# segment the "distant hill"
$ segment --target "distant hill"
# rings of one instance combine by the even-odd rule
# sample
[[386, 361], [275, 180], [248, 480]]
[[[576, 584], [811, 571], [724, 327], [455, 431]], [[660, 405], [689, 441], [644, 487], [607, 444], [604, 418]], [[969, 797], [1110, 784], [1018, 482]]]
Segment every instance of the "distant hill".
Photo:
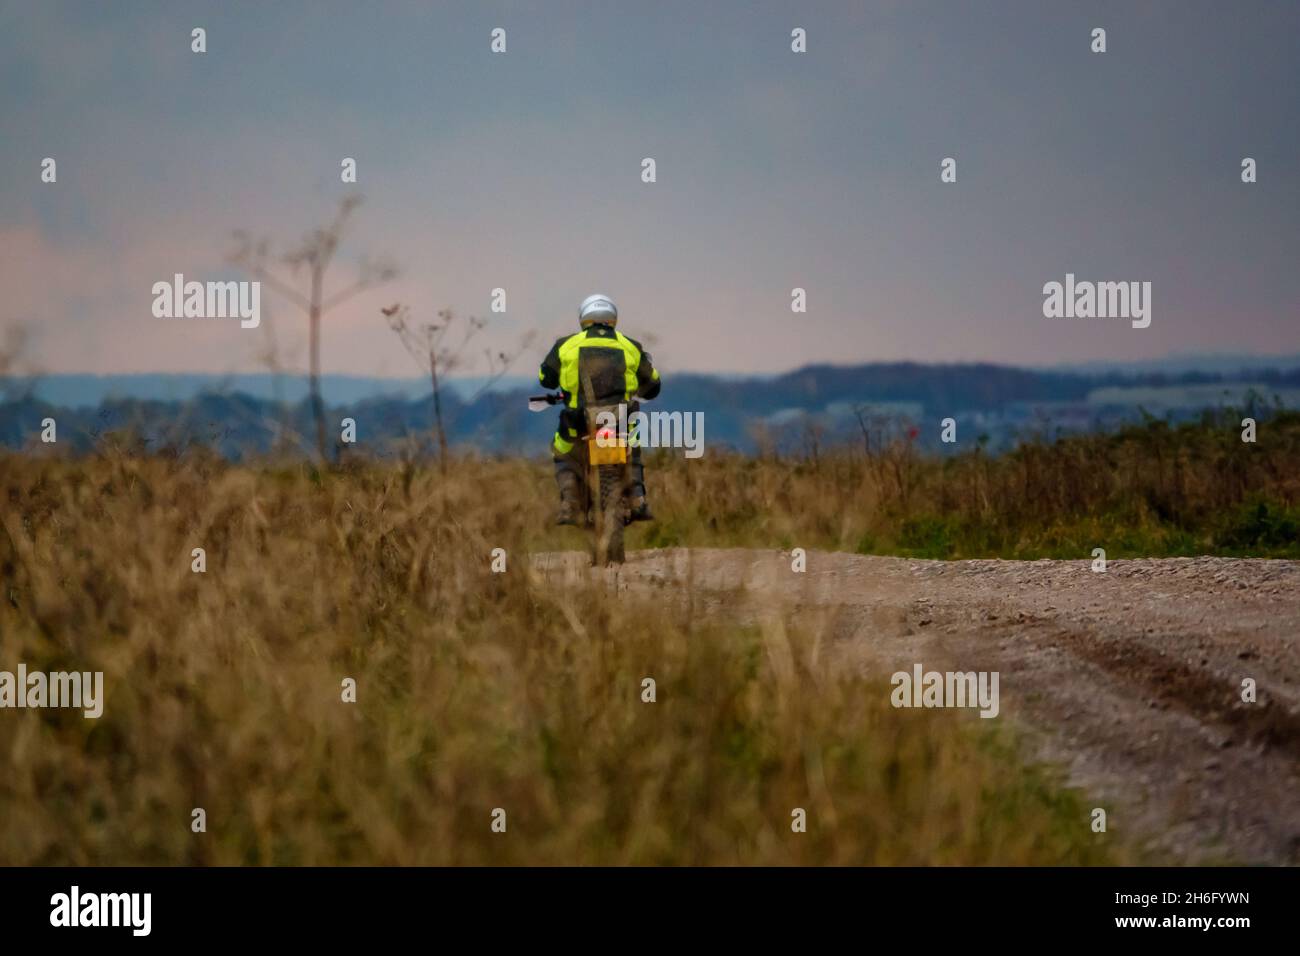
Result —
[[1300, 354], [1276, 356], [1241, 354], [1217, 354], [1187, 353], [1170, 355], [1160, 359], [1119, 361], [1097, 361], [1081, 363], [1069, 363], [1051, 367], [1049, 370], [1091, 374], [1118, 373], [1127, 375], [1160, 374], [1176, 375], [1191, 372], [1233, 376], [1244, 376], [1270, 370], [1285, 371], [1300, 368]]
[[[294, 403], [308, 397], [306, 375], [299, 373], [275, 377], [268, 373], [247, 373], [224, 375], [188, 373], [140, 373], [119, 375], [55, 374], [9, 382], [10, 391], [29, 393], [38, 400], [68, 408], [95, 407], [105, 400], [130, 398], [163, 401], [188, 401], [204, 393], [240, 393], [259, 399]], [[423, 397], [431, 391], [427, 377], [393, 378], [323, 375], [322, 395], [329, 403], [345, 403], [383, 396]], [[484, 378], [451, 379], [451, 385], [464, 394], [476, 391], [484, 384]], [[504, 377], [496, 388], [521, 387], [533, 380], [531, 375]]]
[[[760, 440], [796, 445], [815, 432], [819, 441], [860, 440], [864, 423], [890, 421], [916, 426], [918, 443], [939, 450], [939, 421], [954, 418], [962, 437], [984, 436], [991, 449], [1007, 447], [1029, 433], [1111, 427], [1145, 412], [1178, 419], [1215, 405], [1242, 405], [1253, 400], [1300, 408], [1300, 367], [1211, 371], [1195, 369], [1091, 372], [1018, 368], [984, 363], [935, 365], [901, 362], [848, 366], [816, 365], [773, 376], [742, 378], [697, 374], [666, 375], [662, 397], [646, 409], [704, 414], [706, 446], [754, 450]], [[275, 383], [270, 376], [142, 376], [52, 376], [39, 382], [0, 381], [0, 444], [15, 449], [36, 440], [42, 418], [56, 418], [60, 441], [85, 450], [109, 435], [133, 432], [152, 449], [203, 442], [232, 457], [269, 450], [279, 441], [297, 447], [314, 432], [304, 381], [298, 376]], [[332, 435], [343, 417], [355, 419], [362, 447], [393, 450], [404, 441], [428, 442], [432, 430], [428, 385], [419, 379], [392, 380], [327, 375], [323, 383]], [[481, 382], [463, 379], [443, 401], [451, 441], [496, 453], [544, 453], [556, 414], [529, 414], [525, 397], [539, 390], [530, 377], [516, 376], [467, 404]]]

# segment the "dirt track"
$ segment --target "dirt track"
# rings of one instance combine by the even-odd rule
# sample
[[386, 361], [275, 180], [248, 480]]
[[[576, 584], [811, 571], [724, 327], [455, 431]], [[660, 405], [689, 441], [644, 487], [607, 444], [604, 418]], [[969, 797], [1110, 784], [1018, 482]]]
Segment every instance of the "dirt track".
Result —
[[[754, 621], [779, 606], [827, 617], [837, 662], [886, 674], [922, 663], [927, 670], [999, 671], [1002, 715], [1024, 730], [1033, 756], [1065, 767], [1070, 781], [1108, 811], [1110, 829], [1136, 837], [1175, 861], [1300, 864], [1300, 562], [1209, 558], [1110, 561], [1106, 573], [1092, 573], [1089, 561], [930, 561], [810, 552], [805, 573], [793, 573], [789, 554], [777, 551], [671, 549], [630, 553], [623, 570], [606, 573], [622, 587], [675, 589], [690, 580], [707, 598], [700, 610]], [[573, 552], [537, 555], [534, 565], [550, 578], [589, 574], [585, 556]], [[1258, 703], [1241, 702], [1241, 682], [1247, 676], [1257, 681]]]

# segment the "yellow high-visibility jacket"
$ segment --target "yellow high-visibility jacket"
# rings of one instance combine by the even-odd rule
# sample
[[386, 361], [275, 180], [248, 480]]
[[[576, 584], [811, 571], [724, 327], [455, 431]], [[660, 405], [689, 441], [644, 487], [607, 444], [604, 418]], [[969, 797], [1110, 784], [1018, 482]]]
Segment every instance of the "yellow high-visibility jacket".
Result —
[[566, 413], [562, 415], [553, 444], [557, 453], [566, 454], [572, 450], [580, 418], [566, 410], [582, 409], [589, 403], [583, 378], [589, 379], [595, 404], [612, 404], [631, 401], [635, 397], [652, 399], [658, 395], [661, 387], [659, 374], [648, 354], [639, 343], [608, 325], [596, 323], [578, 332], [558, 339], [540, 366], [539, 383], [547, 389], [559, 388], [565, 395]]

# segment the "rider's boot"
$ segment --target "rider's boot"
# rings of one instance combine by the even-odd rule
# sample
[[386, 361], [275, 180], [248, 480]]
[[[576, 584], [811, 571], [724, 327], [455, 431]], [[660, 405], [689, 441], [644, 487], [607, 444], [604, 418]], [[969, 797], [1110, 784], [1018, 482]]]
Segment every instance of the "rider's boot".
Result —
[[654, 518], [645, 495], [633, 498], [630, 512], [629, 521], [633, 522], [642, 521], [652, 521]]
[[580, 489], [577, 476], [568, 471], [557, 470], [557, 483], [559, 487], [561, 499], [555, 522], [558, 525], [575, 525], [579, 524], [580, 496]]
[[632, 463], [633, 480], [629, 495], [630, 501], [630, 507], [629, 522], [646, 521], [653, 521], [654, 517], [650, 510], [644, 484], [644, 471], [642, 463], [638, 460]]

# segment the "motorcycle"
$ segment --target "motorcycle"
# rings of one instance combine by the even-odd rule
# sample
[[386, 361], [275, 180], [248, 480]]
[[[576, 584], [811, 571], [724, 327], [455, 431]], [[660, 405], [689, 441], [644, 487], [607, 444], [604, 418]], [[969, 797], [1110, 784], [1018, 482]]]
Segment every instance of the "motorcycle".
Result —
[[[598, 567], [625, 562], [624, 529], [630, 521], [631, 509], [628, 497], [632, 486], [628, 435], [616, 423], [627, 421], [627, 415], [619, 415], [620, 403], [585, 406], [585, 427], [576, 440], [574, 452], [582, 466], [583, 479], [579, 501], [579, 515], [593, 532], [592, 557], [594, 565]], [[563, 393], [550, 393], [529, 398], [529, 411], [539, 412], [566, 401]]]

